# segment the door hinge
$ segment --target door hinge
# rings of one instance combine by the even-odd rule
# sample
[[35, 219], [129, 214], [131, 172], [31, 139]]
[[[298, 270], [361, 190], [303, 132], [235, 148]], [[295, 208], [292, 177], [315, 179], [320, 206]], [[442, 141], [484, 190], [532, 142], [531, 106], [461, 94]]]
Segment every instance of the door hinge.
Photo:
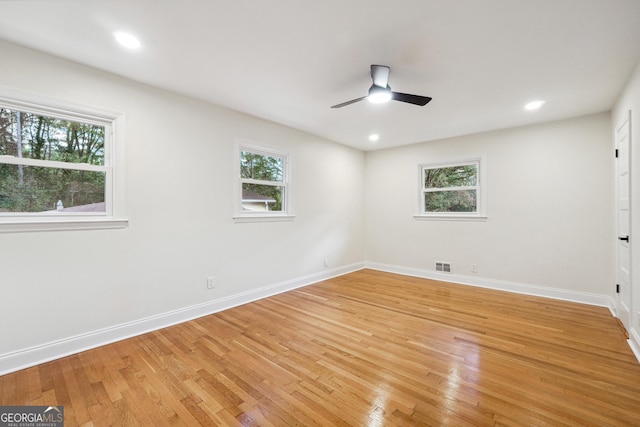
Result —
[[615, 157], [618, 158], [619, 156], [619, 150], [617, 149], [615, 149]]
[[618, 284], [616, 284], [616, 293], [620, 293], [620, 285]]

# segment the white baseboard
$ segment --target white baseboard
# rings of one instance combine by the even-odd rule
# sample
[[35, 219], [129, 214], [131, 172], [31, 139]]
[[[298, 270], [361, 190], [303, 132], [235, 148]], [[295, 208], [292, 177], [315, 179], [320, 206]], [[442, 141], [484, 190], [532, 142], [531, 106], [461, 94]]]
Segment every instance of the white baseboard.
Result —
[[118, 341], [211, 314], [318, 282], [365, 268], [364, 262], [349, 265], [298, 278], [218, 299], [122, 324], [94, 331], [45, 344], [0, 355], [0, 376], [9, 373]]
[[635, 328], [631, 328], [629, 332], [629, 340], [627, 341], [635, 356], [639, 363], [640, 361], [640, 336]]
[[370, 262], [366, 262], [366, 268], [411, 276], [486, 288], [510, 292], [580, 303], [608, 308], [612, 314], [615, 312], [615, 301], [612, 297], [605, 295], [566, 290], [562, 289], [492, 279], [446, 273], [441, 273], [431, 270], [427, 270]]

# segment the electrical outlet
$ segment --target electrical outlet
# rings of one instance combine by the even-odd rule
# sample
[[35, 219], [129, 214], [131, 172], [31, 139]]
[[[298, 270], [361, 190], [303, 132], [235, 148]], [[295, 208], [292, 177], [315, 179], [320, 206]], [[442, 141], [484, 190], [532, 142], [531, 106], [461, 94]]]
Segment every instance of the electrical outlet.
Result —
[[323, 264], [326, 269], [329, 265], [329, 259], [327, 258], [325, 258]]
[[215, 276], [211, 276], [207, 277], [207, 288], [210, 289], [214, 289], [216, 286], [216, 280]]
[[470, 266], [470, 272], [475, 273], [479, 272], [478, 271], [478, 267], [477, 264], [473, 263]]

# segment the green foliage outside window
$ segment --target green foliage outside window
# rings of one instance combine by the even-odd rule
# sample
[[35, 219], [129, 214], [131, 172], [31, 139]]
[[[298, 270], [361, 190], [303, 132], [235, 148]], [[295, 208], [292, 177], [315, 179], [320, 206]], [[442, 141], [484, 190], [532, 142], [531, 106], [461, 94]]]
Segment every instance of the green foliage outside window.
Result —
[[[59, 119], [26, 112], [20, 112], [0, 107], [0, 156], [79, 164], [104, 165], [105, 157], [105, 127]], [[0, 212], [39, 212], [55, 210], [59, 201], [66, 207], [86, 205], [105, 201], [105, 173], [99, 172], [59, 168], [54, 166], [48, 167], [8, 164], [0, 162]]]
[[283, 188], [284, 174], [285, 162], [284, 158], [260, 154], [247, 151], [241, 151], [240, 166], [241, 179], [262, 181], [260, 183], [252, 182], [243, 182], [242, 187], [244, 195], [251, 194], [246, 198], [254, 198], [258, 197], [267, 200], [273, 200], [273, 202], [269, 202], [269, 211], [283, 211]]
[[464, 190], [462, 191], [448, 191], [430, 192], [425, 194], [425, 212], [475, 212], [476, 210], [477, 203], [475, 190]]
[[474, 186], [477, 182], [477, 164], [471, 164], [469, 165], [454, 166], [450, 167], [425, 169], [425, 188], [444, 188], [451, 187]]
[[471, 164], [466, 164], [443, 167], [424, 167], [423, 172], [424, 181], [423, 193], [424, 197], [423, 202], [423, 208], [425, 213], [462, 213], [477, 212], [477, 200], [478, 166], [475, 162]]

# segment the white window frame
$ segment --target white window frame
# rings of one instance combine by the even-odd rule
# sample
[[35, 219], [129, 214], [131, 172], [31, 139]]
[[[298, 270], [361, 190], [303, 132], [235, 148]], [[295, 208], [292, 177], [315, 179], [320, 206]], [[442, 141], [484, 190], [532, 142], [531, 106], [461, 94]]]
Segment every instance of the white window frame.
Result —
[[86, 230], [124, 228], [128, 226], [128, 221], [124, 215], [124, 115], [66, 103], [3, 88], [0, 91], [0, 105], [8, 109], [105, 127], [105, 152], [104, 165], [77, 164], [9, 156], [0, 156], [0, 163], [31, 166], [42, 166], [66, 169], [83, 170], [105, 173], [105, 212], [56, 212], [22, 213], [0, 212], [0, 232], [60, 231], [65, 230]]
[[[487, 217], [486, 160], [485, 155], [476, 157], [457, 160], [419, 164], [419, 187], [418, 214], [414, 215], [414, 219], [419, 220], [450, 220], [473, 221], [486, 221]], [[455, 190], [469, 190], [471, 189], [476, 191], [476, 202], [477, 204], [475, 212], [436, 212], [438, 213], [425, 212], [424, 207], [424, 203], [425, 193], [432, 191]], [[455, 187], [451, 187], [440, 189], [429, 190], [424, 188], [425, 174], [425, 170], [431, 169], [470, 165], [471, 164], [477, 165], [477, 181], [475, 186]]]
[[[296, 217], [291, 212], [291, 186], [290, 182], [291, 170], [291, 165], [290, 156], [288, 153], [246, 140], [238, 139], [236, 143], [234, 173], [235, 177], [234, 206], [234, 213], [233, 218], [235, 223], [252, 222], [272, 222], [291, 221]], [[242, 210], [242, 193], [243, 183], [250, 183], [268, 185], [277, 185], [283, 187], [282, 211], [251, 212]], [[241, 178], [241, 172], [240, 167], [241, 153], [245, 151], [264, 156], [275, 157], [283, 159], [284, 166], [282, 183]]]

